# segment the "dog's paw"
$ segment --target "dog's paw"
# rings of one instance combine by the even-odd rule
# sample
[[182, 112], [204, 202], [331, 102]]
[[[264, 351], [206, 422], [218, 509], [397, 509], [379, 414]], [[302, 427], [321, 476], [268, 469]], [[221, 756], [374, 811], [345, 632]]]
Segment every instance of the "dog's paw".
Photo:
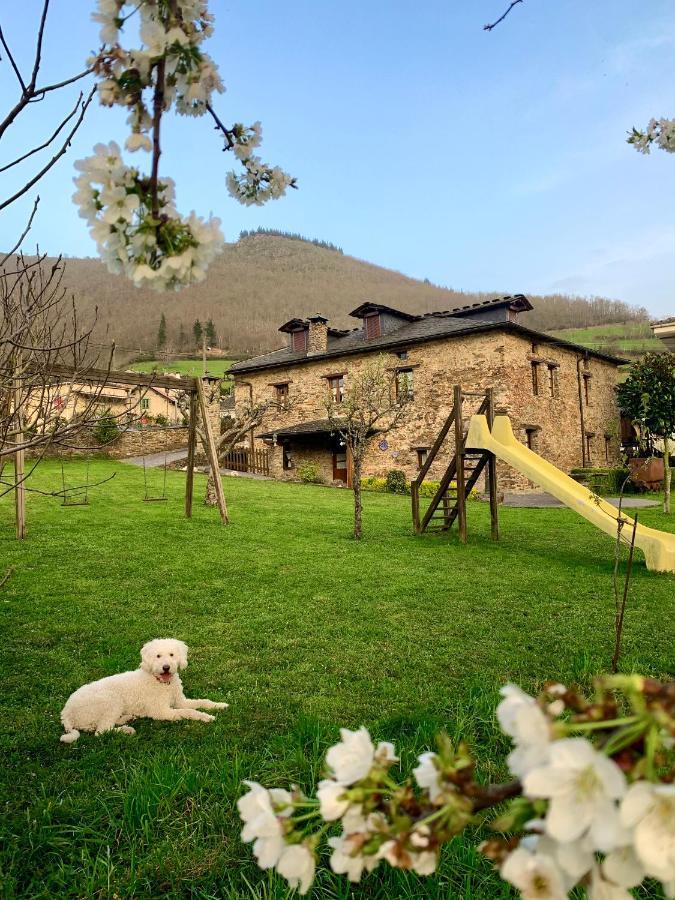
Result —
[[214, 704], [213, 708], [218, 709], [225, 709], [229, 708], [229, 704], [224, 702], [214, 702]]
[[200, 713], [199, 718], [202, 721], [207, 722], [211, 722], [215, 721], [215, 716], [205, 713]]
[[124, 733], [129, 735], [133, 735], [136, 734], [136, 729], [130, 726], [126, 725], [121, 725], [118, 730]]

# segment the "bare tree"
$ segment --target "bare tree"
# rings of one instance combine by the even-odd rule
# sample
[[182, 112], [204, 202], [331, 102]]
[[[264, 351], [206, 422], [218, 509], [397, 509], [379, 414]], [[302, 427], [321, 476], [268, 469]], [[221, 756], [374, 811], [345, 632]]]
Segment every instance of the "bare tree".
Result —
[[[64, 266], [61, 257], [48, 262], [45, 255], [28, 258], [20, 250], [33, 224], [41, 198], [36, 196], [24, 227], [13, 246], [0, 259], [0, 473], [5, 459], [14, 454], [15, 470], [12, 480], [0, 478], [0, 493], [17, 492], [17, 536], [24, 537], [25, 529], [23, 510], [25, 483], [50, 446], [75, 447], [84, 429], [94, 425], [100, 415], [100, 394], [105, 382], [99, 370], [95, 382], [92, 377], [97, 360], [89, 344], [97, 313], [84, 326], [80, 323], [73, 297], [69, 298], [62, 284]], [[51, 82], [40, 81], [49, 0], [44, 0], [36, 28], [35, 49], [29, 71], [22, 71], [0, 22], [0, 60], [9, 68], [17, 86], [17, 96], [0, 120], [0, 140], [39, 102], [43, 120], [50, 116], [42, 105], [91, 73], [90, 68]], [[0, 164], [0, 173], [35, 163], [32, 172], [20, 178], [8, 196], [0, 199], [0, 211], [6, 210], [30, 192], [67, 152], [93, 98], [93, 86], [86, 94], [80, 90], [69, 112], [50, 126], [44, 139], [37, 138], [33, 147]], [[27, 472], [24, 468], [24, 451], [33, 450], [35, 455]], [[54, 373], [60, 366], [69, 374], [59, 377]], [[108, 371], [112, 358], [112, 348], [106, 364]], [[91, 390], [82, 390], [91, 379]]]
[[403, 420], [412, 396], [412, 386], [406, 379], [387, 367], [387, 357], [379, 356], [376, 360], [368, 362], [360, 372], [349, 377], [343, 396], [329, 396], [326, 403], [328, 418], [335, 432], [341, 436], [351, 457], [352, 469], [352, 488], [354, 495], [354, 536], [357, 540], [362, 538], [362, 508], [361, 485], [363, 460], [369, 443], [375, 434], [383, 436]]

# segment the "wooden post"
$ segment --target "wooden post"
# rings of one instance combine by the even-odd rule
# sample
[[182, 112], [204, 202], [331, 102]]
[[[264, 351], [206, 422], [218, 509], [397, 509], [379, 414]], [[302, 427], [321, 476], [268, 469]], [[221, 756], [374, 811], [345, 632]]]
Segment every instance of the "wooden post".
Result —
[[454, 389], [455, 435], [457, 501], [459, 536], [461, 543], [467, 543], [466, 505], [465, 486], [463, 417], [462, 412], [462, 391], [461, 386], [455, 384]]
[[216, 447], [210, 420], [208, 413], [202, 379], [196, 379], [197, 393], [205, 437], [205, 450], [211, 470], [216, 491], [216, 495], [221, 518], [223, 524], [229, 524], [229, 520], [220, 472]]
[[190, 394], [189, 417], [188, 448], [186, 480], [185, 514], [188, 518], [192, 517], [193, 488], [194, 480], [194, 466], [197, 438], [197, 430], [198, 400], [196, 392]]
[[419, 504], [419, 488], [417, 483], [414, 479], [411, 483], [411, 498], [412, 508], [413, 528], [414, 534], [421, 534]]
[[202, 349], [203, 371], [203, 375], [207, 374], [206, 350], [206, 338], [204, 332], [202, 335]]
[[[25, 490], [24, 484], [25, 468], [25, 451], [21, 449], [14, 454], [15, 462], [15, 509], [16, 535], [17, 539], [22, 540], [26, 537]], [[14, 392], [14, 408], [16, 419], [16, 429], [15, 442], [18, 446], [23, 443], [24, 437], [22, 427], [21, 396], [21, 354], [17, 352]]]
[[[497, 473], [497, 463], [495, 454], [490, 453], [488, 459], [488, 482], [491, 522], [491, 534], [492, 540], [499, 541], [498, 500]], [[494, 392], [493, 388], [488, 388], [486, 392], [487, 406], [487, 420], [488, 428], [492, 431], [494, 420]]]

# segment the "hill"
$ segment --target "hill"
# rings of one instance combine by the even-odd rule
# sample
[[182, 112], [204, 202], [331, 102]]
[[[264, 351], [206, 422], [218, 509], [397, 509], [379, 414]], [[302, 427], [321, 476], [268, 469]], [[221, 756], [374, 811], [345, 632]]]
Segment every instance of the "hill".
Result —
[[649, 352], [665, 352], [665, 345], [658, 338], [654, 337], [647, 321], [630, 321], [608, 325], [599, 325], [582, 328], [559, 329], [552, 332], [556, 337], [586, 346], [591, 349], [621, 356], [631, 359], [637, 359]]
[[[254, 233], [226, 246], [222, 254], [212, 265], [206, 282], [175, 294], [158, 294], [149, 290], [138, 290], [123, 277], [110, 275], [99, 260], [68, 258], [63, 282], [77, 299], [81, 316], [98, 308], [97, 340], [115, 340], [119, 349], [119, 361], [155, 347], [161, 312], [166, 316], [168, 345], [179, 352], [193, 349], [192, 326], [195, 319], [214, 321], [219, 346], [242, 355], [280, 346], [279, 325], [291, 318], [321, 311], [335, 327], [354, 326], [347, 314], [366, 298], [414, 313], [447, 309], [522, 290], [522, 285], [510, 285], [505, 289], [472, 293], [433, 285], [346, 255], [325, 242], [313, 242], [282, 234]], [[528, 324], [540, 330], [644, 319], [646, 312], [605, 298], [580, 299], [557, 294], [543, 297], [528, 295], [536, 309], [527, 315]]]

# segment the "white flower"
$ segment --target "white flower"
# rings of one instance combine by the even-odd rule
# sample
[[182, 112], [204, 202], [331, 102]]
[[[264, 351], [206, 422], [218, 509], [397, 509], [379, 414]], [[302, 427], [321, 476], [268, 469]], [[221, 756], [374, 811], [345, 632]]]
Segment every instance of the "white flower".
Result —
[[348, 808], [350, 804], [349, 799], [341, 799], [345, 793], [345, 786], [330, 779], [319, 781], [317, 792], [317, 797], [320, 802], [320, 812], [325, 821], [333, 821], [341, 818]]
[[335, 779], [345, 785], [350, 785], [367, 777], [374, 763], [375, 750], [368, 731], [364, 726], [355, 731], [344, 728], [340, 730], [341, 742], [328, 749], [326, 756], [326, 762], [333, 772]]
[[125, 148], [132, 152], [142, 149], [148, 152], [152, 151], [152, 142], [148, 136], [141, 133], [132, 133], [127, 139], [125, 143]]
[[665, 883], [675, 881], [675, 785], [663, 784], [654, 784], [639, 780], [630, 787], [622, 803], [621, 810], [621, 821], [626, 827], [634, 829], [633, 844], [637, 854], [647, 873]]
[[443, 792], [440, 781], [440, 773], [435, 763], [438, 758], [437, 754], [429, 751], [421, 754], [418, 758], [420, 764], [413, 771], [413, 775], [419, 787], [424, 790], [427, 790], [433, 804]]
[[311, 886], [314, 877], [315, 867], [315, 861], [313, 853], [304, 845], [294, 844], [285, 847], [276, 866], [277, 872], [288, 881], [291, 888], [298, 888], [301, 895], [306, 894]]
[[343, 836], [329, 838], [328, 843], [333, 849], [330, 859], [331, 869], [337, 874], [346, 874], [349, 880], [358, 883], [364, 870], [371, 872], [379, 863], [379, 858], [374, 855], [364, 855], [360, 852], [364, 841], [354, 836]]
[[500, 692], [504, 698], [498, 706], [496, 712], [499, 723], [503, 731], [513, 739], [516, 746], [507, 759], [508, 766], [513, 775], [521, 779], [531, 770], [547, 762], [550, 748], [551, 734], [549, 721], [538, 705], [535, 699], [513, 684], [507, 684]]
[[550, 857], [536, 851], [532, 852], [520, 845], [509, 855], [500, 868], [500, 876], [519, 890], [523, 900], [566, 900], [567, 894], [562, 873], [554, 861]]
[[602, 873], [605, 878], [614, 883], [626, 888], [636, 887], [642, 882], [645, 876], [645, 870], [632, 846], [626, 846], [614, 850], [606, 856], [602, 863]]
[[593, 871], [591, 882], [588, 892], [589, 900], [633, 900], [633, 895], [624, 887], [604, 878], [599, 868], [595, 867]]
[[237, 806], [241, 817], [245, 824], [240, 837], [245, 842], [254, 842], [253, 851], [258, 861], [259, 868], [266, 869], [275, 866], [285, 845], [283, 837], [283, 830], [278, 816], [288, 816], [292, 810], [291, 806], [277, 813], [273, 810], [273, 802], [280, 806], [291, 803], [291, 797], [288, 792], [277, 789], [272, 793], [257, 783], [246, 781], [251, 790], [237, 801]]
[[560, 842], [573, 841], [588, 832], [593, 849], [607, 852], [625, 843], [625, 835], [621, 827], [615, 802], [624, 795], [626, 787], [624, 775], [615, 763], [596, 751], [585, 738], [573, 738], [552, 742], [550, 750], [550, 763], [530, 771], [525, 777], [523, 783], [524, 794], [533, 799], [548, 798], [550, 802], [546, 817], [546, 832]]

